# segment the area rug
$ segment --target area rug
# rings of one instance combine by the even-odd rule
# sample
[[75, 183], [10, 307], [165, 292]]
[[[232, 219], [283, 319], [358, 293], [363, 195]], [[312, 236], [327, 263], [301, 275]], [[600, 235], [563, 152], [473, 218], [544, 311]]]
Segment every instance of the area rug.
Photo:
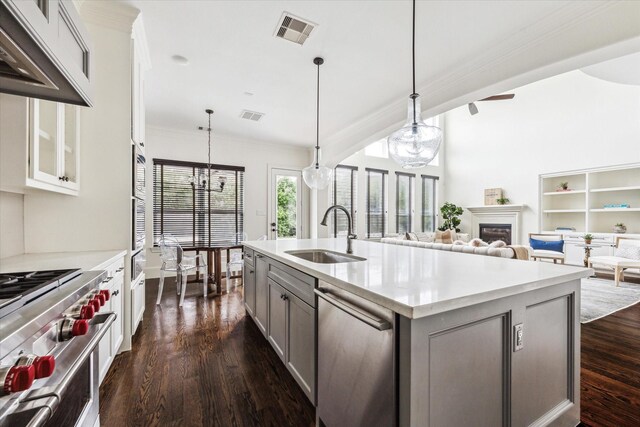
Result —
[[591, 278], [581, 280], [581, 323], [587, 323], [606, 316], [640, 302], [640, 285], [638, 284], [621, 282], [617, 288], [612, 280], [608, 280]]

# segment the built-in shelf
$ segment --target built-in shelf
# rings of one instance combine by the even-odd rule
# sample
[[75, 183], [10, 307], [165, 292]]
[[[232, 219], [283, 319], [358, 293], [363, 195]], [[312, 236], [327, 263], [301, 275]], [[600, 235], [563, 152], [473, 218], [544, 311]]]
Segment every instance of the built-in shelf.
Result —
[[572, 194], [582, 194], [586, 193], [586, 190], [569, 190], [567, 191], [557, 191], [547, 192], [543, 193], [543, 195], [548, 196], [565, 195]]
[[593, 193], [598, 192], [608, 192], [627, 191], [640, 190], [640, 186], [627, 186], [623, 187], [618, 187], [602, 188], [598, 188], [592, 189], [589, 191]]
[[590, 209], [590, 212], [636, 212], [640, 212], [640, 208], [606, 208], [608, 209], [600, 208], [596, 208], [594, 209]]
[[549, 210], [544, 210], [543, 213], [584, 213], [587, 211], [584, 209], [553, 209]]

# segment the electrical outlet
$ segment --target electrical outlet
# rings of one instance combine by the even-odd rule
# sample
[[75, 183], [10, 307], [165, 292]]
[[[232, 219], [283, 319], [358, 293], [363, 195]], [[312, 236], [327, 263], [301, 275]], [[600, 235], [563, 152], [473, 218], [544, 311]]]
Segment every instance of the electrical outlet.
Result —
[[520, 324], [514, 325], [514, 352], [517, 351], [521, 350], [524, 346], [523, 339], [523, 325], [521, 322]]

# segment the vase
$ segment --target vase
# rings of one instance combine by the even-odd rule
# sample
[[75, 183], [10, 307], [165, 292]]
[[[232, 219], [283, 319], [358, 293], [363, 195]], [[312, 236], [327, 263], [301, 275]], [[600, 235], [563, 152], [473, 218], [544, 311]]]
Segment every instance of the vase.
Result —
[[613, 231], [615, 232], [613, 233], [623, 234], [627, 231], [626, 226], [614, 226]]
[[586, 239], [584, 240], [585, 244], [586, 244], [588, 245], [592, 243], [592, 240], [590, 239]]

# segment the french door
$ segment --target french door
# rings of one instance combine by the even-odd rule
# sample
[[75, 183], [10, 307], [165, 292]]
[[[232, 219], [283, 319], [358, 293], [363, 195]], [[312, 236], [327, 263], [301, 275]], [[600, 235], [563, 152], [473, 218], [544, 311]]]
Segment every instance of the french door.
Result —
[[269, 226], [270, 233], [268, 238], [272, 239], [294, 239], [302, 237], [302, 175], [300, 170], [273, 168], [271, 172]]

